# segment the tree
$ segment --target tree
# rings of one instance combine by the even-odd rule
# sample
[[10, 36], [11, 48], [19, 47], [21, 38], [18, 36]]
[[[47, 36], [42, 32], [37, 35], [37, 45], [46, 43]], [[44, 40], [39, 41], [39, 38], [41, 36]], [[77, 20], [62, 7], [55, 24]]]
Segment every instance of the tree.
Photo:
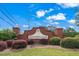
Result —
[[12, 31], [8, 29], [3, 29], [5, 30], [0, 30], [0, 40], [5, 40], [3, 41], [15, 39], [16, 38], [16, 34]]
[[64, 31], [65, 37], [75, 37], [75, 35], [79, 34], [74, 30], [76, 29], [72, 28], [68, 27], [70, 28], [68, 28], [65, 30]]
[[70, 26], [67, 30], [67, 32], [76, 32], [74, 28], [70, 28]]

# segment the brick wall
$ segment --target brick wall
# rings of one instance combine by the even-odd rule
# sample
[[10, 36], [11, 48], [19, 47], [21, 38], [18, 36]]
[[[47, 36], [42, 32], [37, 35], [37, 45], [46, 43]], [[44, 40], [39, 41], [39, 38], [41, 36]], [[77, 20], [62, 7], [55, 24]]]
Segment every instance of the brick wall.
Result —
[[28, 41], [28, 36], [34, 34], [35, 33], [37, 29], [40, 29], [41, 33], [45, 34], [43, 35], [48, 35], [48, 42], [49, 40], [53, 35], [53, 32], [51, 32], [42, 27], [38, 27], [40, 28], [34, 28], [32, 30], [28, 30], [24, 31], [23, 38], [23, 39]]

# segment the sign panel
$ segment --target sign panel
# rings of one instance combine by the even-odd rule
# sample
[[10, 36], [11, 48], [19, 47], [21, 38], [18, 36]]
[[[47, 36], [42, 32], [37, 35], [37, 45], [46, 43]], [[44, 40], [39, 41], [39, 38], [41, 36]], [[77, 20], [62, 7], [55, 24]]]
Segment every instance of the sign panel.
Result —
[[37, 29], [35, 33], [33, 35], [29, 35], [28, 38], [29, 39], [48, 39], [48, 36], [41, 33], [40, 30], [41, 29]]

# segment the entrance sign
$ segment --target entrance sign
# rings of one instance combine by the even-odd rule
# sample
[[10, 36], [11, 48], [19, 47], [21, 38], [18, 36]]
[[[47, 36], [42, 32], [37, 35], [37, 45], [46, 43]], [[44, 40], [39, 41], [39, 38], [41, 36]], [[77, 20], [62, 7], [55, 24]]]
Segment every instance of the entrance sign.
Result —
[[40, 29], [37, 29], [35, 33], [32, 35], [30, 35], [29, 34], [28, 39], [48, 39], [48, 36], [41, 33]]

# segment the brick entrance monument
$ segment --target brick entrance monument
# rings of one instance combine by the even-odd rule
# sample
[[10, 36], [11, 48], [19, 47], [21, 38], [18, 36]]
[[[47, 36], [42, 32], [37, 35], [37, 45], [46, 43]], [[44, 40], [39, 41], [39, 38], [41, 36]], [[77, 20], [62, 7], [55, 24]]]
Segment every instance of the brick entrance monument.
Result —
[[[17, 39], [19, 39], [26, 40], [28, 43], [29, 39], [31, 39], [35, 42], [41, 39], [47, 39], [48, 40], [48, 44], [50, 39], [50, 38], [54, 36], [57, 36], [62, 38], [63, 36], [63, 28], [56, 28], [54, 32], [51, 31], [46, 29], [45, 27], [35, 27], [31, 30], [25, 30], [23, 34], [20, 34], [20, 28], [18, 27], [13, 27], [13, 30], [16, 34], [17, 35]], [[39, 35], [39, 33], [40, 33], [40, 34]]]

